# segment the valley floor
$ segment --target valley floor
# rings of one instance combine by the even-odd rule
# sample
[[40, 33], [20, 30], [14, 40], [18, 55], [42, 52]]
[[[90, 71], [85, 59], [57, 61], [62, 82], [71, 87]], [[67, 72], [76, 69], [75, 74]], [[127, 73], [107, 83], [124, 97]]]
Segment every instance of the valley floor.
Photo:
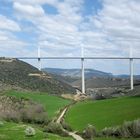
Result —
[[[139, 112], [140, 104], [140, 97], [121, 97], [123, 98], [119, 98], [104, 100], [97, 101], [89, 100], [78, 102], [70, 107], [67, 112], [63, 114], [64, 116], [65, 121], [71, 126], [74, 131], [80, 131], [82, 132], [85, 127], [89, 124], [91, 124], [95, 126], [97, 130], [100, 130], [106, 127], [115, 126], [122, 124], [123, 122], [140, 118], [140, 110]], [[16, 140], [14, 139], [21, 140], [73, 140], [73, 138], [69, 137], [63, 137], [53, 134], [47, 133], [42, 131], [41, 128], [36, 125], [27, 124], [23, 123], [16, 123], [3, 121], [5, 125], [0, 125], [0, 140]], [[26, 98], [42, 104], [51, 119], [58, 117], [58, 113], [66, 106], [72, 103], [72, 101], [68, 100], [58, 97], [40, 93], [28, 93], [22, 92], [10, 91], [5, 94], [8, 96], [13, 96], [20, 99], [21, 98]], [[25, 129], [30, 125], [34, 127], [36, 131], [36, 135], [32, 137], [29, 137], [25, 136]], [[96, 138], [93, 140], [118, 140], [120, 139], [112, 138]], [[120, 140], [139, 140], [140, 138], [123, 139], [123, 138]]]
[[66, 122], [75, 130], [77, 130], [81, 131], [89, 124], [90, 124], [94, 125], [97, 130], [100, 130], [106, 127], [117, 126], [115, 125], [120, 125], [125, 121], [129, 121], [140, 118], [140, 110], [139, 112], [140, 104], [140, 97], [122, 97], [120, 98], [111, 99], [105, 100], [93, 101], [91, 100], [80, 102], [71, 107], [68, 111], [65, 117]]
[[35, 126], [34, 127], [36, 131], [36, 135], [32, 137], [29, 137], [25, 136], [25, 132], [24, 132], [27, 126], [31, 126], [26, 124], [20, 123], [16, 124], [18, 123], [8, 122], [4, 122], [3, 126], [0, 126], [0, 140], [16, 140], [14, 139], [21, 140], [74, 140], [71, 138], [58, 136], [58, 135], [47, 133], [43, 133], [40, 129]]

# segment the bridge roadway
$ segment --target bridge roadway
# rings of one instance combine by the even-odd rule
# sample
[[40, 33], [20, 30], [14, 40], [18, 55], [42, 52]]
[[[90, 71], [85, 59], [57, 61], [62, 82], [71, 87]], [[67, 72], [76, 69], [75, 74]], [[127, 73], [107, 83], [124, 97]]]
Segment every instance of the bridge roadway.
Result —
[[105, 59], [103, 60], [108, 59], [116, 60], [114, 59], [118, 60], [117, 59], [119, 60], [120, 59], [128, 60], [133, 59], [140, 59], [140, 57], [68, 57], [64, 56], [60, 57], [55, 57], [51, 56], [53, 57], [13, 57], [16, 59]]

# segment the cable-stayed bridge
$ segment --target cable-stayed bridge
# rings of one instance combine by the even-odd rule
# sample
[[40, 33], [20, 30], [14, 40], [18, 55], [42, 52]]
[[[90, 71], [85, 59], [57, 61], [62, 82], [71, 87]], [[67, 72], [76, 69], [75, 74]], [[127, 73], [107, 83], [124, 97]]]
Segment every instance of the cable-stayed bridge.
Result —
[[140, 60], [140, 57], [83, 57], [85, 56], [77, 57], [66, 57], [68, 56], [60, 57], [41, 57], [39, 53], [38, 56], [39, 57], [15, 57], [15, 59], [27, 60], [28, 59], [33, 59], [38, 61], [39, 70], [41, 70], [41, 60], [53, 59], [58, 60], [62, 59], [63, 60], [81, 60], [81, 69], [82, 75], [81, 73], [82, 81], [82, 93], [85, 94], [85, 71], [84, 60], [88, 59], [92, 59], [96, 60], [94, 59], [103, 60], [127, 60], [129, 61], [130, 69], [129, 68], [130, 74], [130, 89], [133, 90], [134, 88], [134, 65], [133, 61], [136, 60]]

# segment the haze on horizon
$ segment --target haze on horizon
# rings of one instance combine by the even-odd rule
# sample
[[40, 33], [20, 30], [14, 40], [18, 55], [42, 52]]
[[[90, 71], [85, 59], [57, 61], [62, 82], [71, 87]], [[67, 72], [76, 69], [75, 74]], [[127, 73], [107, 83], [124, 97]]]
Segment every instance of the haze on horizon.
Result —
[[[132, 48], [133, 56], [140, 57], [140, 0], [119, 0], [115, 1], [111, 0], [30, 0], [0, 0], [0, 56], [12, 57], [21, 56], [37, 56], [37, 48], [40, 47], [41, 49], [41, 56], [81, 56], [81, 47], [84, 46], [84, 56], [124, 56], [128, 57], [130, 54], [130, 48]], [[129, 74], [129, 62], [125, 61], [121, 61], [115, 60], [116, 61], [108, 60], [103, 61], [99, 60], [90, 60], [85, 64], [87, 68], [91, 68], [113, 73], [116, 74]], [[60, 61], [52, 60], [42, 61], [42, 67], [76, 68], [80, 68], [80, 61], [73, 61], [64, 60]], [[138, 59], [135, 63], [135, 74], [140, 74], [140, 62]], [[28, 62], [36, 66], [37, 66], [37, 61], [26, 61]]]

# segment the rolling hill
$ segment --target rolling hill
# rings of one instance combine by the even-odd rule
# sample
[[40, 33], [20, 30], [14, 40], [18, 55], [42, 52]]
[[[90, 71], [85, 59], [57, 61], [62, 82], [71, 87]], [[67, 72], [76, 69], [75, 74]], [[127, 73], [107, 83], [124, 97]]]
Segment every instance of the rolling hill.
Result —
[[73, 93], [75, 93], [75, 89], [73, 88], [69, 85], [63, 82], [61, 82], [55, 79], [48, 74], [40, 71], [36, 68], [29, 64], [20, 60], [8, 58], [0, 58], [0, 87], [4, 89], [20, 88], [29, 90], [45, 92], [52, 94]]

